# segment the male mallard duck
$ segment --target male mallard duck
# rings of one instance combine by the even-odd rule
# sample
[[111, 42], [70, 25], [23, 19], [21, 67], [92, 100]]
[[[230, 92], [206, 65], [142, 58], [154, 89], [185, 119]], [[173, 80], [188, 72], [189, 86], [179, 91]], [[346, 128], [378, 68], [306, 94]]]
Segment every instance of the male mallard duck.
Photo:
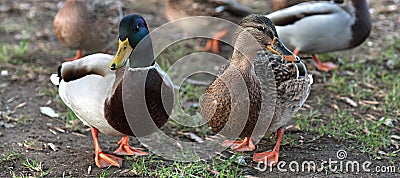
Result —
[[[236, 141], [226, 140], [222, 145], [230, 145], [234, 151], [251, 151], [255, 149], [251, 136], [256, 132], [255, 127], [259, 118], [262, 101], [262, 88], [266, 88], [266, 90], [276, 90], [270, 87], [271, 83], [274, 88], [276, 84], [277, 95], [275, 109], [271, 123], [268, 124], [267, 133], [271, 133], [277, 130], [278, 136], [276, 146], [272, 152], [256, 153], [253, 159], [261, 163], [266, 158], [273, 158], [276, 164], [279, 153], [280, 142], [283, 132], [283, 127], [304, 102], [308, 96], [312, 80], [311, 75], [307, 75], [305, 67], [293, 53], [286, 48], [280, 40], [273, 24], [268, 18], [263, 15], [258, 15], [254, 14], [244, 18], [240, 23], [240, 27], [235, 34], [235, 48], [230, 61], [229, 65], [225, 70], [208, 88], [201, 101], [201, 113], [211, 127], [214, 132], [219, 132], [226, 129], [227, 133], [233, 132], [240, 129], [237, 123], [245, 122], [244, 128], [240, 133], [239, 137], [246, 138], [242, 141]], [[279, 55], [278, 59], [261, 55], [256, 55], [258, 49], [254, 47], [254, 43], [242, 32], [248, 32], [254, 37], [264, 50], [270, 51]], [[249, 96], [245, 96], [247, 92], [234, 91], [239, 87], [241, 81], [244, 81]], [[275, 77], [272, 82], [264, 81], [271, 77], [266, 75], [270, 67], [274, 71]], [[233, 113], [233, 107], [237, 108], [242, 103], [244, 103], [249, 100], [249, 107], [237, 110]], [[244, 117], [238, 116], [248, 110], [249, 114]], [[246, 58], [241, 52], [246, 53], [249, 57]], [[236, 102], [232, 102], [233, 97], [236, 97]], [[273, 165], [271, 160], [267, 165]], [[262, 117], [263, 121], [269, 119]], [[297, 61], [295, 62], [284, 62], [286, 61]], [[240, 53], [237, 49], [241, 49]]]
[[55, 16], [53, 23], [54, 32], [59, 42], [66, 47], [77, 50], [76, 56], [65, 61], [69, 61], [82, 58], [82, 50], [92, 53], [97, 52], [103, 52], [109, 48], [111, 44], [110, 42], [116, 38], [118, 34], [118, 24], [123, 15], [122, 6], [121, 1], [101, 0], [67, 0]]
[[[97, 166], [101, 168], [109, 166], [121, 166], [122, 159], [109, 154], [103, 153], [98, 142], [97, 132], [99, 131], [108, 135], [124, 135], [119, 143], [120, 147], [113, 153], [125, 155], [143, 155], [147, 154], [128, 145], [128, 135], [134, 136], [134, 134], [128, 122], [143, 124], [145, 117], [131, 114], [142, 108], [144, 113], [149, 113], [154, 122], [157, 127], [161, 127], [168, 120], [173, 104], [173, 86], [171, 80], [154, 61], [153, 50], [148, 28], [145, 19], [139, 15], [131, 14], [123, 18], [120, 23], [119, 30], [119, 47], [115, 57], [107, 54], [95, 54], [84, 57], [82, 59], [63, 63], [60, 70], [61, 81], [59, 85], [59, 95], [66, 105], [76, 114], [79, 119], [91, 128], [95, 149], [95, 161]], [[146, 127], [144, 131], [135, 132], [136, 136], [143, 136], [152, 132]], [[164, 103], [167, 108], [163, 108]]]
[[362, 43], [369, 35], [371, 28], [371, 18], [366, 0], [344, 0], [343, 4], [338, 4], [331, 2], [307, 2], [286, 8], [267, 15], [274, 23], [279, 34], [282, 38], [282, 40], [291, 50], [292, 48], [297, 56], [300, 53], [311, 54], [319, 69], [323, 71], [328, 71], [336, 67], [333, 63], [323, 63], [317, 58], [316, 53], [322, 53], [353, 48]]
[[[166, 5], [166, 16], [169, 21], [172, 21], [187, 17], [194, 16], [209, 16], [216, 17], [228, 20], [232, 22], [237, 23], [244, 17], [252, 13], [251, 9], [240, 4], [234, 0], [189, 0], [185, 1], [175, 0], [167, 0]], [[201, 50], [214, 52], [215, 53], [219, 53], [219, 48], [218, 41], [224, 37], [227, 36], [230, 31], [228, 27], [226, 27], [221, 24], [207, 24], [206, 28], [218, 29], [222, 30], [219, 33], [215, 34], [212, 40], [208, 40], [205, 46]], [[190, 28], [194, 24], [184, 24], [183, 29], [198, 30], [204, 30], [204, 28]]]

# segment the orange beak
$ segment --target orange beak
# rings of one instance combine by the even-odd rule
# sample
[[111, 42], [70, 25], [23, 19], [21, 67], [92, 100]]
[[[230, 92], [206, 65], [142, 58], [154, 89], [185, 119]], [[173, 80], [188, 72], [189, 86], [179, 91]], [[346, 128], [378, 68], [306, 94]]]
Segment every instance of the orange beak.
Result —
[[300, 61], [300, 58], [287, 48], [285, 46], [282, 42], [278, 37], [274, 37], [273, 41], [272, 41], [271, 45], [267, 46], [268, 49], [274, 53], [280, 56], [284, 59], [292, 62], [296, 62]]

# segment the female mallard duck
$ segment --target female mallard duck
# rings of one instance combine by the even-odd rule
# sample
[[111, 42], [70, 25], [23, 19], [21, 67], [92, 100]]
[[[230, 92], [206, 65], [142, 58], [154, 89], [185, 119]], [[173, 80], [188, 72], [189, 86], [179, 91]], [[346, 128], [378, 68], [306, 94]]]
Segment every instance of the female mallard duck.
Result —
[[[263, 87], [267, 90], [275, 90], [275, 83], [278, 96], [277, 95], [275, 106], [275, 111], [272, 118], [267, 125], [267, 133], [271, 133], [277, 130], [278, 136], [276, 146], [272, 152], [256, 153], [253, 158], [256, 161], [261, 162], [265, 159], [275, 158], [267, 164], [272, 165], [272, 161], [277, 162], [279, 152], [280, 142], [283, 132], [283, 127], [304, 102], [308, 96], [312, 80], [312, 76], [306, 74], [305, 66], [299, 60], [299, 58], [286, 48], [280, 41], [277, 33], [271, 21], [263, 15], [257, 15], [253, 14], [244, 18], [240, 23], [240, 27], [235, 34], [235, 48], [230, 61], [229, 65], [225, 70], [208, 88], [201, 101], [201, 113], [215, 132], [219, 132], [226, 129], [229, 134], [231, 129], [233, 132], [239, 129], [238, 123], [245, 122], [244, 128], [240, 133], [239, 137], [245, 137], [244, 141], [225, 141], [222, 145], [230, 145], [234, 151], [251, 151], [255, 149], [251, 136], [256, 132], [255, 128], [259, 118], [262, 101]], [[279, 55], [278, 59], [257, 55], [257, 48], [252, 47], [254, 43], [245, 36], [243, 32], [249, 32], [257, 41], [262, 46], [263, 50], [267, 50]], [[247, 92], [234, 91], [241, 86], [237, 86], [243, 79], [249, 96], [245, 96]], [[249, 107], [237, 110], [233, 113], [233, 108], [246, 101], [249, 101]], [[273, 82], [265, 81], [271, 76], [267, 76], [268, 68], [272, 68], [275, 75]], [[240, 49], [249, 55], [247, 58], [240, 52], [236, 49]], [[239, 116], [248, 110], [248, 114], [243, 117]], [[260, 118], [267, 123], [268, 118]], [[236, 97], [236, 102], [232, 102], [233, 97]], [[274, 88], [270, 88], [272, 82]], [[295, 62], [284, 62], [286, 61], [297, 61]]]
[[82, 58], [82, 50], [92, 53], [97, 52], [103, 52], [109, 48], [111, 44], [110, 42], [116, 38], [118, 34], [118, 24], [123, 15], [122, 6], [120, 1], [100, 0], [67, 0], [55, 16], [53, 23], [54, 32], [59, 42], [66, 47], [77, 50], [76, 56], [65, 61], [69, 61]]
[[[177, 0], [167, 0], [166, 5], [166, 16], [169, 21], [172, 21], [187, 17], [194, 16], [209, 16], [216, 17], [228, 20], [232, 22], [237, 23], [244, 17], [252, 13], [251, 9], [240, 4], [234, 0], [189, 0], [185, 1]], [[224, 37], [229, 36], [228, 33], [230, 32], [229, 28], [221, 24], [210, 24], [212, 23], [204, 25], [208, 28], [221, 30], [219, 33], [215, 34], [212, 40], [208, 40], [205, 46], [201, 50], [214, 52], [215, 53], [219, 53], [219, 48], [218, 41]], [[184, 24], [183, 30], [204, 30], [204, 28], [189, 28], [194, 25], [191, 21], [191, 24]]]
[[274, 23], [279, 34], [282, 38], [282, 40], [291, 50], [292, 48], [297, 56], [300, 53], [311, 54], [319, 69], [323, 71], [329, 71], [336, 67], [333, 63], [323, 63], [317, 58], [316, 53], [322, 53], [353, 48], [361, 44], [369, 35], [371, 28], [371, 20], [368, 7], [366, 0], [344, 0], [343, 4], [338, 4], [331, 2], [307, 2], [286, 8], [267, 15]]
[[120, 23], [119, 30], [119, 44], [118, 51], [115, 57], [107, 54], [95, 54], [84, 57], [79, 60], [63, 63], [60, 70], [61, 81], [59, 85], [59, 94], [61, 98], [70, 109], [76, 114], [79, 119], [91, 128], [95, 149], [95, 161], [97, 166], [103, 168], [111, 165], [120, 167], [122, 161], [121, 158], [108, 154], [103, 153], [99, 145], [97, 133], [99, 131], [108, 135], [124, 135], [119, 143], [120, 147], [113, 153], [125, 155], [144, 155], [148, 153], [136, 149], [128, 145], [128, 135], [142, 136], [150, 133], [153, 131], [147, 128], [143, 131], [133, 132], [128, 121], [132, 124], [143, 123], [145, 118], [131, 113], [137, 110], [147, 110], [139, 112], [149, 113], [153, 121], [157, 127], [161, 127], [168, 120], [173, 104], [173, 89], [171, 80], [154, 61], [153, 50], [148, 28], [145, 19], [139, 15], [131, 14], [123, 18]]

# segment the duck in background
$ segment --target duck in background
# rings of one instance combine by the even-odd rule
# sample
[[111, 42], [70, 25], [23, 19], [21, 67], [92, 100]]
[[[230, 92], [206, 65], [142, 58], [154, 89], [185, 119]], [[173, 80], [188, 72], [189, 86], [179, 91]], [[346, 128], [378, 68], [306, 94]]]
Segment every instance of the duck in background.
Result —
[[84, 50], [90, 53], [101, 52], [108, 52], [115, 39], [118, 35], [118, 24], [123, 16], [122, 4], [119, 0], [115, 1], [109, 0], [67, 0], [63, 5], [54, 18], [53, 25], [55, 35], [60, 43], [66, 47], [77, 50], [76, 56], [65, 60], [66, 61], [70, 61], [78, 59], [83, 56], [83, 50]]
[[[229, 64], [225, 69], [209, 87], [206, 91], [201, 100], [201, 114], [208, 122], [214, 132], [218, 133], [222, 131], [229, 134], [242, 129], [238, 124], [244, 121], [245, 125], [239, 136], [245, 140], [237, 141], [227, 140], [221, 144], [228, 147], [230, 145], [233, 151], [251, 151], [255, 149], [251, 136], [264, 136], [256, 128], [257, 122], [263, 122], [268, 127], [266, 133], [270, 134], [276, 131], [278, 136], [276, 144], [273, 151], [254, 154], [253, 159], [258, 162], [263, 162], [271, 166], [277, 163], [279, 154], [280, 143], [283, 133], [283, 127], [292, 117], [304, 103], [309, 94], [312, 82], [312, 76], [308, 75], [304, 64], [289, 50], [284, 45], [280, 40], [273, 24], [268, 18], [263, 15], [253, 14], [244, 18], [239, 24], [241, 28], [238, 28], [235, 34], [235, 48]], [[268, 103], [276, 106], [270, 118], [259, 118], [263, 99], [271, 99]], [[258, 50], [265, 50], [271, 53], [277, 54], [277, 56], [263, 54], [259, 55]], [[249, 102], [249, 108], [241, 108], [239, 104], [247, 101]], [[244, 81], [243, 85], [248, 92], [236, 91], [241, 88], [241, 81]], [[240, 114], [244, 113], [248, 111], [245, 117], [241, 117]], [[271, 93], [271, 96], [264, 96], [265, 93]], [[268, 73], [272, 70], [274, 74], [272, 75]], [[233, 107], [241, 109], [235, 111]], [[246, 36], [249, 32], [252, 37]], [[270, 91], [277, 91], [275, 94]], [[253, 47], [259, 45], [259, 47]]]
[[[272, 0], [271, 3], [272, 10], [275, 11], [288, 7], [301, 3], [305, 2], [314, 1], [332, 1], [334, 0]], [[344, 1], [342, 0], [335, 0], [333, 1], [337, 3], [341, 3]]]
[[[166, 5], [165, 13], [168, 20], [172, 21], [187, 17], [196, 16], [209, 16], [216, 17], [228, 20], [234, 23], [238, 23], [242, 18], [252, 13], [252, 9], [251, 9], [240, 4], [234, 0], [188, 0], [184, 1], [178, 0], [167, 0]], [[215, 53], [219, 53], [220, 50], [218, 41], [226, 36], [233, 36], [228, 34], [235, 32], [226, 27], [220, 24], [206, 24], [204, 27], [221, 30], [216, 34], [214, 35], [213, 39], [207, 41], [206, 45], [199, 50], [205, 51], [209, 51]], [[184, 28], [183, 26], [182, 29], [187, 30], [203, 30], [199, 28], [194, 29], [189, 27], [194, 25], [192, 24], [184, 24]]]
[[366, 0], [346, 0], [341, 4], [330, 2], [307, 2], [296, 5], [265, 15], [272, 20], [276, 27], [277, 32], [281, 37], [283, 43], [297, 55], [300, 53], [307, 54], [312, 54], [312, 58], [316, 63], [319, 70], [326, 72], [337, 67], [331, 62], [322, 63], [315, 54], [350, 49], [360, 45], [369, 36], [371, 29], [371, 17], [369, 11], [368, 5]]
[[[137, 149], [129, 145], [128, 140], [128, 136], [144, 136], [152, 133], [151, 128], [142, 125], [147, 123], [144, 117], [125, 112], [127, 107], [129, 107], [128, 111], [136, 110], [145, 110], [142, 112], [150, 114], [152, 119], [151, 123], [155, 123], [156, 127], [160, 127], [166, 123], [173, 106], [173, 88], [172, 81], [154, 60], [152, 42], [149, 34], [149, 30], [145, 20], [142, 16], [135, 14], [131, 14], [123, 18], [120, 23], [119, 30], [119, 47], [115, 57], [110, 55], [101, 53], [89, 55], [77, 60], [63, 63], [59, 70], [59, 75], [53, 74], [50, 80], [56, 84], [59, 80], [59, 95], [64, 102], [76, 115], [83, 123], [91, 128], [95, 150], [95, 162], [98, 167], [102, 168], [110, 166], [115, 166], [120, 167], [122, 163], [122, 159], [113, 155], [104, 153], [100, 147], [98, 140], [98, 131], [107, 135], [120, 136], [124, 137], [117, 143], [121, 146], [113, 153], [120, 155], [147, 155], [148, 153]], [[133, 132], [128, 122], [128, 118], [131, 123], [138, 124], [145, 129], [139, 132]], [[123, 87], [128, 88], [124, 90]]]

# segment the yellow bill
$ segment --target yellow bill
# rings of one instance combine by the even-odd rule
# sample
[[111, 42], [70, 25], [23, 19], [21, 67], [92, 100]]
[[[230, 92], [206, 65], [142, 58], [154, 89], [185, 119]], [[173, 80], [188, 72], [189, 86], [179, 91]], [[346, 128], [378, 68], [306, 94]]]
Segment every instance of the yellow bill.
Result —
[[133, 49], [130, 44], [128, 38], [125, 39], [127, 40], [121, 41], [121, 39], [118, 40], [118, 50], [116, 54], [110, 64], [110, 68], [111, 70], [115, 70], [124, 66], [129, 59], [130, 56], [133, 50]]

